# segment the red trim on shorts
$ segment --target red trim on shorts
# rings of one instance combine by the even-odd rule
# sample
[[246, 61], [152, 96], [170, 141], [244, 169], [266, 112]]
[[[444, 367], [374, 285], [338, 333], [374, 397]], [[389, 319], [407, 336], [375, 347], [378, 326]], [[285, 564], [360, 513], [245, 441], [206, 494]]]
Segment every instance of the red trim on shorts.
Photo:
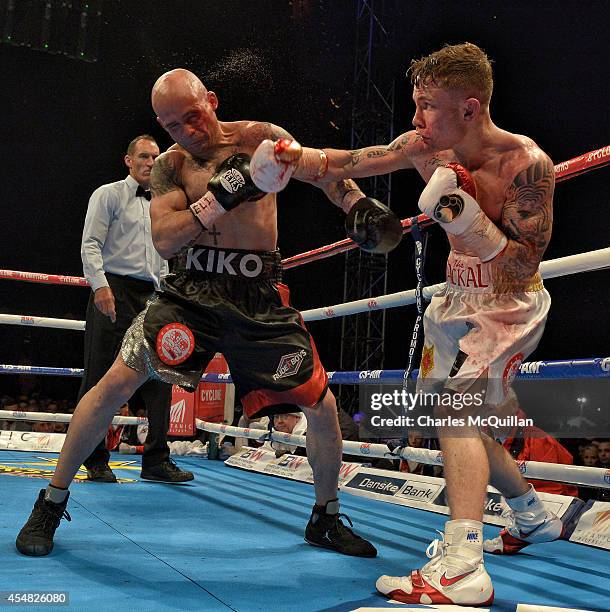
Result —
[[[279, 391], [268, 389], [253, 390], [241, 398], [243, 409], [250, 418], [262, 409], [268, 406], [285, 403], [295, 404], [299, 406], [312, 407], [319, 402], [328, 383], [328, 376], [320, 360], [313, 338], [309, 335], [310, 343], [314, 365], [312, 375], [308, 381], [292, 389], [284, 391]], [[290, 307], [290, 292], [288, 286], [282, 283], [276, 283], [282, 305]], [[307, 330], [302, 317], [299, 312], [300, 325], [303, 329]]]

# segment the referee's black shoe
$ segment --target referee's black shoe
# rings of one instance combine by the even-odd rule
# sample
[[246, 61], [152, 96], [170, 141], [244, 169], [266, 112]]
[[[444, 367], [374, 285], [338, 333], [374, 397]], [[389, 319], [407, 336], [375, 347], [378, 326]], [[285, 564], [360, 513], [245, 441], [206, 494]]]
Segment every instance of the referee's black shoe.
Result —
[[142, 467], [140, 477], [145, 480], [149, 480], [158, 482], [173, 483], [181, 483], [193, 480], [194, 476], [192, 472], [183, 470], [169, 457], [167, 460], [157, 465], [152, 466]]

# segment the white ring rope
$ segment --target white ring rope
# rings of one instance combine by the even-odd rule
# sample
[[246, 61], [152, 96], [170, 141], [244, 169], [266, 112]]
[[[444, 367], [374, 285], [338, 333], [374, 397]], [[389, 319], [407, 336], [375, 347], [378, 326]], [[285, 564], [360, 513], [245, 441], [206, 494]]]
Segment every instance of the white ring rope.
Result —
[[[523, 475], [532, 479], [546, 480], [576, 485], [604, 488], [610, 488], [609, 471], [602, 468], [526, 461], [517, 462]], [[442, 452], [422, 448], [404, 447], [393, 452], [387, 445], [352, 441], [342, 441], [344, 453], [369, 458], [403, 459], [433, 465], [443, 465]], [[302, 447], [306, 447], [306, 437], [276, 432], [272, 433], [257, 429], [242, 428], [195, 419], [197, 429], [235, 437], [242, 437], [263, 442], [270, 439], [275, 441]], [[72, 414], [27, 412], [0, 410], [0, 419], [70, 423]], [[147, 418], [115, 416], [112, 420], [112, 425], [139, 425], [148, 423]]]
[[44, 317], [4, 314], [0, 314], [0, 324], [35, 327], [53, 328], [82, 331], [85, 331], [85, 321]]
[[[321, 320], [375, 310], [391, 308], [414, 304], [416, 289], [391, 294], [308, 310], [301, 313], [305, 321]], [[610, 247], [602, 249], [541, 262], [540, 273], [544, 279], [554, 278], [578, 273], [603, 269], [610, 267]], [[0, 324], [43, 327], [77, 330], [85, 330], [85, 321], [18, 315], [0, 314]], [[423, 297], [428, 300], [443, 287], [444, 282], [423, 288]]]
[[[345, 303], [308, 310], [301, 313], [305, 321], [321, 320], [381, 309], [385, 309], [408, 305], [415, 303], [416, 297], [416, 289], [381, 296], [363, 299]], [[610, 247], [602, 249], [541, 262], [540, 267], [540, 272], [543, 279], [554, 278], [589, 271], [604, 269], [610, 267]], [[440, 283], [435, 285], [424, 287], [422, 291], [424, 298], [428, 300], [438, 291], [442, 289], [445, 283]]]

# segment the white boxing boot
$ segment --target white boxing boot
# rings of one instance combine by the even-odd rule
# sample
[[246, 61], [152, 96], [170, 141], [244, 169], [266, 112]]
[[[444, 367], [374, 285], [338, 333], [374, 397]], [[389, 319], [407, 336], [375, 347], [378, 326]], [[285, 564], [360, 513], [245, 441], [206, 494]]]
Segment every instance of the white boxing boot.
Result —
[[553, 541], [561, 537], [563, 530], [563, 524], [560, 518], [545, 508], [532, 485], [530, 483], [528, 492], [516, 498], [505, 498], [510, 510], [511, 524], [500, 531], [499, 535], [495, 538], [484, 541], [484, 550], [489, 553], [509, 555], [517, 553], [530, 544]]
[[474, 520], [453, 520], [446, 523], [443, 539], [433, 541], [428, 548], [426, 554], [431, 560], [419, 570], [413, 571], [410, 576], [393, 577], [383, 575], [376, 582], [377, 591], [390, 598], [405, 603], [428, 604], [454, 604], [474, 606], [489, 605], [493, 602], [494, 594], [492, 583], [483, 563], [483, 550], [482, 523]]

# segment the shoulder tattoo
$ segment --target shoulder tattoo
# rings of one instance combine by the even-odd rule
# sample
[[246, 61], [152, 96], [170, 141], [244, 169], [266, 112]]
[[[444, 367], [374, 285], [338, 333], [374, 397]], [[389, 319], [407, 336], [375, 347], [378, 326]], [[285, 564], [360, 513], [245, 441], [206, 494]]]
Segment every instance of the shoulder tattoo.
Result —
[[528, 243], [540, 247], [547, 244], [552, 226], [552, 203], [555, 181], [553, 163], [546, 157], [535, 162], [516, 176], [508, 190], [507, 199], [502, 212], [502, 225], [509, 237], [523, 243]]
[[177, 171], [174, 160], [168, 155], [161, 155], [156, 160], [151, 172], [151, 190], [153, 196], [159, 196], [172, 191], [181, 189], [177, 182]]

